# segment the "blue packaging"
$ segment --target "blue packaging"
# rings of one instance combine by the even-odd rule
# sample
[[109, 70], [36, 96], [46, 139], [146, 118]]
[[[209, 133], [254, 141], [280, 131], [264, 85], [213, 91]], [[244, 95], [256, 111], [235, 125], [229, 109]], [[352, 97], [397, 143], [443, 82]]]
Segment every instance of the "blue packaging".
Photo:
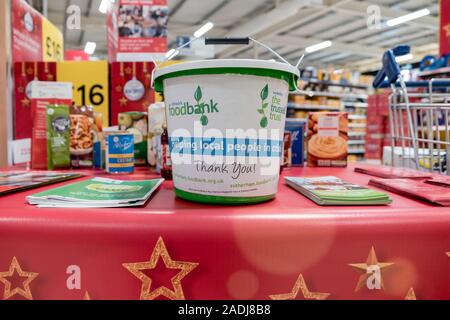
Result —
[[105, 156], [106, 168], [106, 172], [116, 174], [128, 174], [133, 173], [134, 169], [134, 135], [129, 133], [115, 132], [108, 134], [105, 140], [106, 144], [106, 152]]
[[285, 131], [290, 133], [291, 137], [290, 158], [287, 163], [292, 166], [304, 166], [304, 137], [306, 125], [306, 120], [304, 119], [287, 118], [286, 120]]
[[104, 155], [102, 150], [102, 146], [100, 141], [96, 141], [93, 145], [93, 167], [99, 169], [103, 168], [104, 167], [104, 163], [103, 158], [104, 160]]

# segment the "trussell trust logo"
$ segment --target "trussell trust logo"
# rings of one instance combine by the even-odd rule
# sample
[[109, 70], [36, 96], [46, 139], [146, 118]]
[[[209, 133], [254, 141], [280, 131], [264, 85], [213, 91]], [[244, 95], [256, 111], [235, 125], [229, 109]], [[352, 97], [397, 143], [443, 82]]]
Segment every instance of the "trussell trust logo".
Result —
[[269, 98], [269, 86], [267, 83], [262, 89], [260, 93], [259, 92], [259, 97], [261, 101], [260, 105], [257, 110], [257, 111], [261, 116], [259, 123], [260, 128], [267, 128], [269, 121], [278, 121], [276, 122], [284, 121], [284, 116], [286, 113], [286, 108], [281, 106], [282, 100], [282, 93], [274, 91], [270, 99]]
[[185, 102], [177, 104], [178, 105], [169, 106], [169, 110], [170, 116], [184, 116], [196, 114], [196, 115], [200, 115], [200, 122], [202, 126], [206, 126], [209, 121], [207, 114], [219, 113], [218, 103], [211, 99], [210, 98], [208, 102], [202, 101], [203, 97], [202, 88], [198, 86], [194, 94], [195, 103]]

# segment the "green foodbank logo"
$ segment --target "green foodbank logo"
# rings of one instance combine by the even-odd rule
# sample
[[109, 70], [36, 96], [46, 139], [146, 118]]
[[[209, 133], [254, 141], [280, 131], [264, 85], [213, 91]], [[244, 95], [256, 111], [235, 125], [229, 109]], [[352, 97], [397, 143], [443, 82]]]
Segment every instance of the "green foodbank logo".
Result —
[[198, 86], [194, 94], [194, 98], [197, 104], [192, 105], [188, 102], [184, 102], [181, 106], [173, 106], [169, 107], [170, 116], [183, 116], [196, 114], [197, 115], [201, 115], [200, 120], [202, 126], [206, 126], [209, 122], [208, 118], [206, 114], [219, 113], [218, 104], [212, 98], [209, 102], [202, 102], [203, 94], [200, 86]]
[[261, 114], [260, 127], [262, 128], [266, 128], [268, 124], [268, 119], [266, 113], [269, 104], [267, 101], [269, 90], [268, 84], [266, 84], [266, 85], [262, 90], [260, 94], [261, 102], [261, 107], [258, 109], [256, 110]]

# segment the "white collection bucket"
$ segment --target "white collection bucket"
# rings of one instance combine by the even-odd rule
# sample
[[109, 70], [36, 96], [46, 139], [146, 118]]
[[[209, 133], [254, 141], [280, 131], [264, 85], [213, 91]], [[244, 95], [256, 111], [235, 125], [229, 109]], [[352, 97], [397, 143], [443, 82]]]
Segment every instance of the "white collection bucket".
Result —
[[177, 196], [189, 200], [209, 203], [228, 204], [256, 203], [269, 200], [276, 196], [278, 184], [280, 163], [282, 157], [284, 129], [289, 91], [295, 91], [299, 74], [298, 69], [288, 64], [268, 61], [225, 59], [187, 62], [159, 69], [155, 73], [155, 90], [163, 93], [165, 100], [174, 185]]

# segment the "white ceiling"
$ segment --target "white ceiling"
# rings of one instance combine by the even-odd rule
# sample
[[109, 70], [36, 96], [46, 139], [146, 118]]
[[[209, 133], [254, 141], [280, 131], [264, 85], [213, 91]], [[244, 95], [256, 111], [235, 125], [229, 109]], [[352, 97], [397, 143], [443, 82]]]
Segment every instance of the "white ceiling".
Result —
[[[326, 40], [333, 40], [333, 46], [305, 57], [304, 64], [326, 67], [330, 65], [337, 67], [345, 66], [366, 70], [378, 67], [382, 52], [388, 48], [400, 44], [411, 44], [416, 61], [428, 53], [437, 53], [438, 44], [438, 0], [372, 0], [368, 1], [346, 0], [169, 0], [170, 17], [169, 24], [169, 43], [172, 47], [177, 35], [189, 35], [208, 20], [214, 22], [215, 27], [207, 36], [251, 36], [269, 45], [287, 59], [295, 63], [302, 53], [305, 47]], [[86, 41], [97, 41], [97, 54], [104, 58], [106, 50], [105, 16], [98, 11], [101, 0], [48, 0], [48, 18], [62, 29], [65, 34], [66, 48], [83, 48]], [[371, 4], [379, 7], [383, 21], [423, 8], [428, 8], [433, 14], [395, 27], [383, 27], [379, 29], [368, 29], [367, 24], [367, 9]], [[269, 59], [273, 56], [264, 49], [256, 49], [252, 46], [216, 46], [216, 56], [224, 58], [228, 57]], [[82, 30], [64, 30], [65, 10], [71, 3], [80, 6], [82, 13]], [[36, 5], [41, 5], [42, 0], [33, 0]]]

